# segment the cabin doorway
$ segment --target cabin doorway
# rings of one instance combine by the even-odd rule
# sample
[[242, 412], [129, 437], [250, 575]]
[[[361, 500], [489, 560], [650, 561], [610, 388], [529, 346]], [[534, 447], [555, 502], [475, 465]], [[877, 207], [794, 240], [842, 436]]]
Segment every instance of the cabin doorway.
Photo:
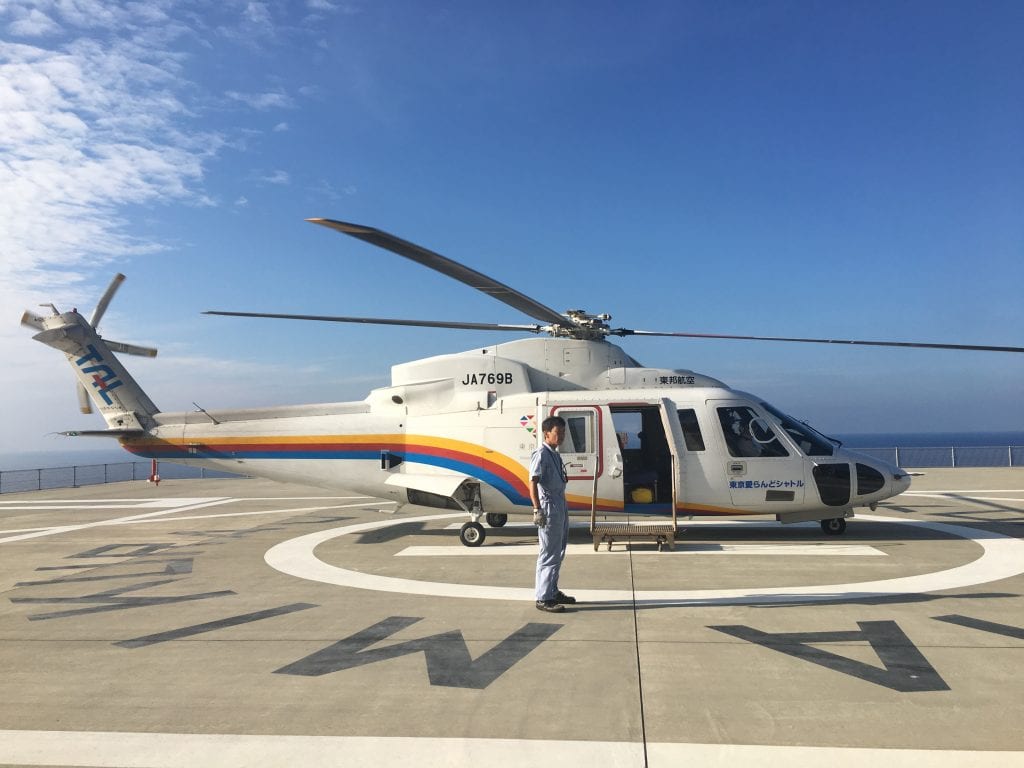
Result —
[[610, 407], [615, 431], [623, 461], [623, 498], [627, 510], [652, 512], [664, 505], [671, 505], [673, 498], [672, 464], [670, 447], [667, 440], [660, 406], [653, 405], [647, 406], [628, 405]]

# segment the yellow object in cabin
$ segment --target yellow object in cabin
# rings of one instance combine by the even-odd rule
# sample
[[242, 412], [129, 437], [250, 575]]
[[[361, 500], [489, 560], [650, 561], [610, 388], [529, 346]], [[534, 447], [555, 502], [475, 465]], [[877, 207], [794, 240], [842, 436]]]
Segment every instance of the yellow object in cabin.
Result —
[[650, 488], [641, 486], [633, 489], [630, 493], [631, 500], [633, 503], [648, 504], [653, 502], [653, 494]]

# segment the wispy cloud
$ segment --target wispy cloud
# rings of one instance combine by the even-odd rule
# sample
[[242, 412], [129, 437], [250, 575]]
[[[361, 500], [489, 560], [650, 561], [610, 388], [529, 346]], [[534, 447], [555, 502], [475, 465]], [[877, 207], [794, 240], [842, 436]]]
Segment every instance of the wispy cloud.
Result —
[[228, 91], [224, 95], [233, 100], [241, 102], [254, 109], [260, 110], [281, 109], [290, 109], [296, 106], [294, 100], [284, 92], [244, 93], [233, 91]]
[[57, 33], [61, 28], [50, 17], [36, 8], [26, 10], [19, 18], [10, 23], [9, 30], [12, 34], [20, 36], [31, 37]]
[[[74, 287], [81, 264], [95, 265], [109, 259], [158, 250], [160, 246], [131, 235], [117, 212], [124, 206], [169, 201], [208, 204], [201, 187], [205, 163], [224, 143], [219, 135], [188, 130], [192, 114], [181, 95], [189, 85], [182, 80], [182, 60], [170, 47], [183, 28], [169, 22], [159, 7], [118, 6], [82, 1], [74, 3], [39, 3], [32, 11], [0, 4], [0, 28], [6, 28], [8, 40], [0, 42], [0, 203], [0, 223], [0, 302], [7, 306], [17, 285], [23, 291]], [[110, 23], [102, 41], [85, 35], [99, 23]], [[61, 31], [82, 34], [53, 41], [58, 19]]]
[[261, 176], [261, 180], [267, 183], [279, 185], [286, 185], [290, 183], [290, 176], [285, 170], [276, 170], [269, 174]]
[[311, 191], [319, 198], [324, 198], [336, 202], [343, 199], [343, 196], [353, 196], [357, 194], [358, 190], [355, 185], [346, 185], [339, 190], [330, 182], [325, 179], [321, 179], [310, 187]]
[[[91, 282], [105, 262], [160, 252], [168, 246], [146, 234], [138, 208], [211, 205], [210, 197], [233, 201], [232, 210], [244, 211], [249, 202], [242, 190], [207, 192], [209, 168], [223, 153], [248, 153], [244, 124], [222, 129], [214, 127], [209, 109], [233, 85], [210, 87], [196, 75], [198, 57], [218, 55], [227, 42], [257, 50], [307, 33], [289, 24], [284, 5], [236, 0], [213, 4], [160, 0], [0, 0], [0, 309], [0, 358], [17, 362], [0, 370], [0, 389], [18, 393], [18, 406], [6, 414], [0, 450], [23, 449], [48, 430], [95, 425], [95, 418], [75, 417], [70, 376], [61, 356], [30, 340], [17, 323], [17, 311], [46, 299], [65, 309], [73, 306], [92, 307], [97, 289]], [[268, 111], [295, 107], [295, 100], [275, 81], [263, 88], [240, 79], [232, 92], [236, 110]], [[139, 365], [139, 375], [170, 402], [182, 370], [211, 369], [209, 361], [160, 357], [155, 365]], [[264, 183], [289, 184], [287, 171], [264, 171]], [[55, 408], [54, 394], [66, 380], [68, 409]], [[126, 336], [143, 343], [134, 324]], [[213, 390], [195, 393], [216, 400]], [[242, 377], [252, 372], [241, 366]]]

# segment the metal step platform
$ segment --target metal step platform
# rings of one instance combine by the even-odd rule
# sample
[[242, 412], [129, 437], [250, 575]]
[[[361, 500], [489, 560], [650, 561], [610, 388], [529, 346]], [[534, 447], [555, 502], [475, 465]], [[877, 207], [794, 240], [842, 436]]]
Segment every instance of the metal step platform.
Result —
[[[597, 522], [597, 480], [595, 476], [591, 502], [590, 531], [593, 537], [594, 551], [598, 551], [601, 543], [607, 543], [609, 552], [616, 540], [631, 541], [635, 539], [651, 540], [657, 543], [659, 552], [666, 549], [673, 550], [677, 529], [677, 508], [678, 490], [676, 480], [676, 458], [673, 454], [671, 470], [672, 484], [670, 506], [671, 520], [665, 521], [642, 523], [633, 523], [625, 520]], [[651, 512], [655, 507], [661, 505], [651, 505]]]
[[653, 540], [657, 543], [659, 552], [666, 548], [673, 551], [675, 536], [677, 531], [675, 523], [651, 523], [633, 524], [626, 522], [594, 523], [590, 526], [593, 539], [594, 550], [598, 552], [600, 544], [607, 543], [608, 552], [616, 540], [624, 540], [631, 541], [635, 539]]

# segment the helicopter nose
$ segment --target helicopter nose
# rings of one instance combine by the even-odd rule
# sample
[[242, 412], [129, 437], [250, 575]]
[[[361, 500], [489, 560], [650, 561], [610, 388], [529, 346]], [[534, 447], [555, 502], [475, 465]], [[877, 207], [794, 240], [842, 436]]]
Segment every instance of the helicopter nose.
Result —
[[893, 487], [893, 495], [897, 495], [906, 491], [910, 488], [912, 477], [901, 469], [897, 469], [893, 474], [893, 479], [892, 483]]

